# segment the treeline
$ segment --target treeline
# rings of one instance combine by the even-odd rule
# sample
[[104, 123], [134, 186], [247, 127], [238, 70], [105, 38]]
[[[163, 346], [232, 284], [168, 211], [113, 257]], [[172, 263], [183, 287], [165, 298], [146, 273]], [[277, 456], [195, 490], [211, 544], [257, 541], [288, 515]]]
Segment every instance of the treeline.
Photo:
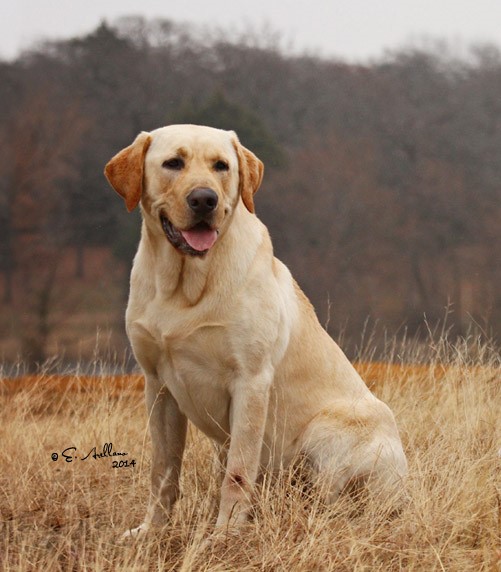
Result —
[[[110, 248], [117, 260], [130, 264], [138, 237], [138, 217], [128, 215], [102, 176], [103, 165], [115, 152], [132, 141], [137, 132], [176, 122], [195, 122], [236, 130], [242, 141], [264, 160], [267, 173], [257, 201], [258, 214], [269, 226], [278, 256], [285, 261], [314, 303], [322, 321], [335, 333], [340, 329], [356, 337], [368, 317], [395, 331], [402, 327], [414, 334], [425, 317], [432, 323], [451, 309], [450, 323], [462, 334], [472, 320], [491, 334], [501, 333], [501, 53], [493, 46], [473, 48], [461, 59], [439, 48], [405, 49], [363, 66], [304, 55], [289, 55], [267, 36], [245, 37], [206, 36], [171, 22], [127, 18], [100, 27], [85, 37], [39, 45], [10, 62], [0, 62], [0, 171], [0, 268], [3, 278], [3, 304], [23, 307], [25, 326], [17, 328], [32, 337], [26, 347], [40, 360], [51, 331], [51, 311], [58, 303], [54, 293], [59, 256], [70, 247], [75, 253], [75, 277], [85, 277], [85, 249], [98, 246]], [[125, 301], [117, 299], [117, 313]]]

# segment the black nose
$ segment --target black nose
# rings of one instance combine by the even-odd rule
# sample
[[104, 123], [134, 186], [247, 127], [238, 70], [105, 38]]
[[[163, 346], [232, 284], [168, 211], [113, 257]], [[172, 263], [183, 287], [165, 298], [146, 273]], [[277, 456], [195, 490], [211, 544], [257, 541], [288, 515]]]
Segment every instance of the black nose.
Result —
[[187, 203], [193, 212], [199, 215], [206, 215], [213, 211], [217, 207], [218, 201], [218, 196], [211, 188], [197, 188], [190, 192], [187, 198]]

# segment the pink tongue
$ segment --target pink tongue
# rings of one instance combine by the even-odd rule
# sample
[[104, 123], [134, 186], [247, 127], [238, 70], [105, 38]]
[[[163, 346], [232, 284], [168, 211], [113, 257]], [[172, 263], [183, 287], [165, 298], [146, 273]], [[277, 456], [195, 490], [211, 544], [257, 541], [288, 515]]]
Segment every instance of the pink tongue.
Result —
[[214, 244], [217, 238], [217, 231], [206, 228], [197, 228], [186, 231], [181, 231], [182, 236], [186, 241], [194, 250], [199, 251], [204, 251], [210, 249]]

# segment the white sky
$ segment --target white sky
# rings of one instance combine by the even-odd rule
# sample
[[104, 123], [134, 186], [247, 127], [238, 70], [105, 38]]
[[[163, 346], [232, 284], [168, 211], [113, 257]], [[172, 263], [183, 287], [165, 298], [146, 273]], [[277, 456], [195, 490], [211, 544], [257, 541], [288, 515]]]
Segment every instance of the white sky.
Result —
[[24, 48], [41, 39], [62, 39], [91, 32], [105, 17], [110, 23], [119, 16], [140, 15], [150, 18], [159, 17], [174, 20], [230, 29], [252, 27], [259, 29], [266, 26], [282, 34], [285, 45], [291, 44], [296, 51], [306, 49], [320, 55], [338, 57], [351, 60], [363, 60], [381, 55], [384, 51], [428, 39], [443, 39], [459, 47], [472, 43], [492, 42], [501, 47], [501, 0], [245, 0], [144, 0], [140, 2], [129, 0], [2, 0], [0, 8], [0, 58], [9, 59], [14, 57]]

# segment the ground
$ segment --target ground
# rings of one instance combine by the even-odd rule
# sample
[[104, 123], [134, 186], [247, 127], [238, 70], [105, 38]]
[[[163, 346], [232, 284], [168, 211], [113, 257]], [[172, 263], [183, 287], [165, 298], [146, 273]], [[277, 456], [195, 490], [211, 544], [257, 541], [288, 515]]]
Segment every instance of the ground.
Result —
[[464, 345], [447, 348], [447, 360], [441, 350], [428, 351], [426, 362], [408, 350], [405, 363], [362, 363], [356, 364], [375, 393], [393, 408], [409, 460], [410, 474], [404, 488], [407, 500], [397, 513], [377, 499], [343, 497], [331, 507], [323, 505], [320, 494], [289, 470], [276, 477], [267, 476], [256, 491], [253, 519], [237, 536], [228, 533], [208, 543], [217, 511], [218, 491], [212, 461], [214, 452], [211, 443], [191, 426], [182, 478], [183, 493], [169, 526], [140, 541], [122, 541], [122, 532], [140, 523], [147, 503], [150, 450], [140, 376], [84, 376], [74, 373], [64, 376], [40, 375], [28, 378], [0, 381], [0, 468], [0, 568], [6, 571], [60, 571], [233, 570], [295, 571], [412, 570], [491, 571], [501, 569], [501, 415], [501, 378], [499, 353], [485, 346]]

